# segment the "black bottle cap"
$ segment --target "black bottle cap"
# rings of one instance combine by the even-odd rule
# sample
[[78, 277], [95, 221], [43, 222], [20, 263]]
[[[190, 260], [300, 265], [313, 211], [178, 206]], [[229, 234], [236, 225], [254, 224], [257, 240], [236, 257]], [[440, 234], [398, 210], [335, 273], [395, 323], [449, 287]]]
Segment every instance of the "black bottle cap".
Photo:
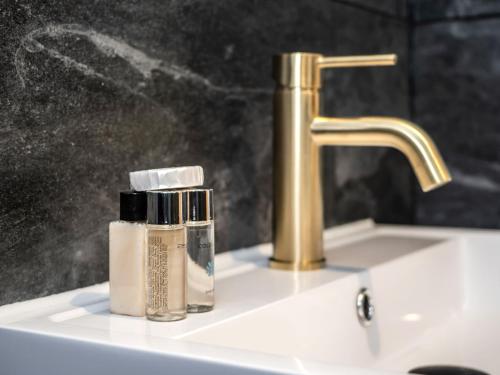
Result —
[[185, 192], [181, 191], [147, 191], [147, 223], [157, 225], [169, 225], [182, 224], [186, 221], [185, 217], [186, 211], [185, 205], [186, 201]]
[[213, 220], [214, 218], [213, 193], [213, 189], [192, 189], [187, 191], [188, 204], [187, 202], [188, 209], [187, 220], [190, 221], [204, 221]]
[[145, 192], [131, 191], [124, 191], [120, 193], [120, 220], [129, 221], [142, 221], [146, 220], [147, 210], [147, 201]]

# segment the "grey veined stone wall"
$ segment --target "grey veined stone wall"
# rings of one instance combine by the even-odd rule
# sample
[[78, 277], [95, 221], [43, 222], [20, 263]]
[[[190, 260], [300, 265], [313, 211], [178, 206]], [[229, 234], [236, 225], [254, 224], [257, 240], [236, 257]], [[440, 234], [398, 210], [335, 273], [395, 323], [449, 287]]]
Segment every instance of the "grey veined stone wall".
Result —
[[[140, 1], [4, 0], [0, 12], [0, 305], [106, 281], [108, 276], [107, 224], [118, 216], [118, 191], [128, 188], [127, 171], [177, 165], [203, 165], [208, 185], [216, 189], [217, 251], [220, 252], [271, 240], [272, 162], [272, 102], [271, 55], [286, 51], [309, 51], [335, 55], [397, 52], [401, 63], [395, 68], [344, 69], [325, 74], [324, 114], [360, 115], [364, 114], [408, 116], [406, 8], [397, 0], [374, 2], [360, 0], [236, 1], [232, 0], [196, 1], [148, 0]], [[413, 178], [403, 157], [389, 150], [335, 148], [325, 153], [327, 223], [334, 224], [371, 216], [381, 221], [410, 223], [413, 219]]]
[[419, 194], [417, 201], [417, 222], [422, 224], [470, 227], [500, 228], [500, 124], [499, 109], [500, 87], [500, 1], [428, 0], [413, 0], [412, 11], [414, 24], [412, 38], [413, 67], [412, 72], [414, 91], [413, 106], [414, 120], [429, 131], [442, 151], [454, 179], [453, 183], [430, 194]]

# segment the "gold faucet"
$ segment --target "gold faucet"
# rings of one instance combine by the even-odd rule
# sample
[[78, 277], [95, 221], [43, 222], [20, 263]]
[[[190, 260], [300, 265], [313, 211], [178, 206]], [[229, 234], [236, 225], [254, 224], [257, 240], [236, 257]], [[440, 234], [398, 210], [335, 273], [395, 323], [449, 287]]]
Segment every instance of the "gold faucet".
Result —
[[325, 57], [319, 54], [305, 53], [288, 53], [275, 56], [273, 63], [273, 76], [277, 83], [274, 99], [274, 215], [273, 219], [274, 243], [273, 256], [270, 260], [270, 266], [277, 269], [296, 270], [310, 270], [322, 267], [325, 263], [323, 247], [323, 219], [320, 148], [326, 145], [359, 146], [378, 146], [393, 147], [405, 154], [414, 170], [423, 190], [428, 191], [447, 183], [451, 178], [437, 148], [427, 133], [416, 125], [403, 119], [387, 117], [332, 118], [319, 116], [319, 90], [321, 86], [321, 70], [325, 68], [360, 67], [396, 64], [396, 55], [383, 55], [340, 57]]

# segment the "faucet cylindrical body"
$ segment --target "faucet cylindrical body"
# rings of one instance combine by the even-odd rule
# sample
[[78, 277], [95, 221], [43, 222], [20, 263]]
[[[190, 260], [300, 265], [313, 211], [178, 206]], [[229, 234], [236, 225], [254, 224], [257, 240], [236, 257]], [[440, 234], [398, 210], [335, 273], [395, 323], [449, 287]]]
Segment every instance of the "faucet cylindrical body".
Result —
[[[323, 231], [322, 195], [320, 181], [320, 163], [319, 146], [312, 141], [311, 124], [318, 112], [318, 87], [300, 81], [283, 83], [278, 83], [274, 98], [274, 214], [273, 218], [274, 254], [270, 264], [274, 268], [284, 269], [305, 270], [320, 268], [324, 264], [322, 235]], [[279, 64], [291, 64], [297, 69], [308, 69], [309, 63], [308, 59], [317, 55], [308, 54], [305, 59], [297, 59], [293, 62], [293, 56], [276, 62], [280, 72], [288, 70]]]

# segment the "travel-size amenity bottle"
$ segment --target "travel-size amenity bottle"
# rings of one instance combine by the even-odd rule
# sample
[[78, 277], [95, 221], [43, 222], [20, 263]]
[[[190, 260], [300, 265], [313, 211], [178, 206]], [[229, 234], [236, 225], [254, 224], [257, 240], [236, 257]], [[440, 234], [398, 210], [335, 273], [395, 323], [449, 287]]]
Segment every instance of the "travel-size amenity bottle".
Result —
[[188, 259], [187, 276], [188, 312], [204, 312], [212, 310], [214, 306], [214, 224], [213, 189], [194, 189], [187, 191], [187, 201], [188, 211], [186, 224], [187, 236], [187, 247]]
[[187, 305], [186, 292], [186, 238], [185, 215], [185, 194], [181, 191], [147, 191], [147, 260], [146, 264], [147, 286], [146, 317], [151, 320], [160, 321], [173, 321], [185, 318]]
[[110, 309], [112, 313], [136, 316], [145, 316], [145, 282], [146, 222], [147, 201], [145, 192], [125, 191], [120, 193], [120, 220], [111, 222], [109, 226], [109, 277], [110, 299]]

